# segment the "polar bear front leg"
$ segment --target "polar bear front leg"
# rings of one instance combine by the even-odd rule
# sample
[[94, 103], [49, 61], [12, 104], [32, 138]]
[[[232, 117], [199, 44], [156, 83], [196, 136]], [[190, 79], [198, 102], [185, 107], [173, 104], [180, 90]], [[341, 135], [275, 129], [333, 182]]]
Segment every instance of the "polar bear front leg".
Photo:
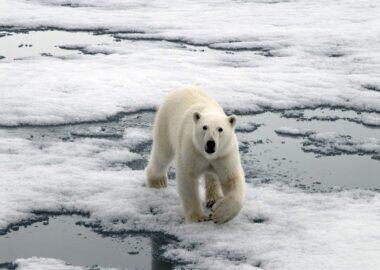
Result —
[[210, 216], [215, 223], [224, 223], [234, 218], [240, 211], [243, 206], [243, 202], [245, 197], [245, 179], [243, 170], [241, 167], [240, 162], [234, 164], [236, 166], [228, 166], [233, 165], [233, 162], [220, 163], [218, 175], [220, 180], [224, 195], [224, 197], [215, 203], [212, 208], [212, 212]]
[[210, 173], [206, 173], [205, 176], [205, 180], [206, 200], [206, 206], [207, 208], [211, 208], [217, 201], [223, 197], [223, 193], [221, 188], [219, 179], [218, 179], [217, 175]]
[[177, 181], [178, 191], [181, 199], [186, 221], [189, 222], [200, 222], [210, 220], [210, 218], [206, 216], [203, 212], [199, 196], [199, 191], [198, 178], [190, 173], [184, 173], [179, 170], [177, 172]]
[[147, 183], [149, 187], [154, 188], [163, 188], [167, 187], [167, 169], [168, 165], [172, 158], [172, 154], [170, 150], [162, 148], [160, 150], [156, 143], [154, 144], [149, 162], [146, 171]]
[[219, 224], [227, 222], [234, 218], [240, 211], [243, 205], [243, 201], [244, 195], [242, 194], [244, 189], [242, 186], [243, 184], [243, 179], [239, 177], [232, 176], [225, 182], [227, 183], [222, 184], [222, 187], [225, 192], [226, 196], [219, 200], [213, 205], [212, 210], [211, 217], [214, 222]]

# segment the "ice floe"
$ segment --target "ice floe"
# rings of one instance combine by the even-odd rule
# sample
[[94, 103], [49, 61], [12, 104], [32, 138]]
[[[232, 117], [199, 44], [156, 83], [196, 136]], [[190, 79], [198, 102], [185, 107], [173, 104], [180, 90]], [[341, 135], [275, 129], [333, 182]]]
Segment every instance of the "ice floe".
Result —
[[[356, 113], [350, 117], [328, 116], [319, 120], [345, 120], [375, 127], [379, 127], [380, 97], [379, 92], [380, 62], [378, 29], [380, 5], [373, 1], [223, 1], [127, 1], [51, 0], [17, 1], [1, 0], [0, 39], [15, 37], [23, 32], [40, 34], [53, 49], [19, 56], [0, 52], [0, 63], [0, 126], [7, 127], [50, 125], [54, 126], [83, 122], [111, 121], [120, 115], [143, 110], [155, 110], [165, 95], [187, 84], [199, 85], [208, 90], [229, 112], [254, 113], [270, 110], [290, 110], [283, 116], [295, 118], [307, 117], [297, 110], [322, 107], [347, 109]], [[100, 128], [71, 129], [70, 139], [48, 140], [13, 135], [12, 129], [0, 129], [0, 231], [5, 234], [11, 224], [36, 218], [38, 211], [71, 211], [89, 213], [92, 221], [101, 225], [104, 230], [143, 230], [164, 232], [178, 237], [178, 244], [167, 246], [166, 256], [187, 263], [189, 268], [218, 269], [378, 269], [380, 264], [380, 196], [378, 192], [358, 189], [313, 194], [281, 183], [258, 184], [252, 180], [253, 174], [247, 176], [247, 200], [241, 215], [232, 222], [219, 227], [212, 223], [184, 224], [174, 180], [170, 180], [167, 190], [151, 190], [144, 187], [145, 178], [142, 168], [128, 165], [146, 159], [146, 151], [151, 142], [151, 130], [140, 126], [108, 133]], [[357, 138], [339, 133], [313, 132], [309, 129], [283, 127], [276, 130], [279, 134], [301, 136], [303, 150], [323, 155], [351, 153], [371, 155], [379, 160], [379, 138]], [[16, 260], [21, 269], [82, 269], [54, 259], [28, 258]], [[260, 125], [245, 121], [238, 129], [240, 136], [255, 131]], [[94, 37], [89, 41], [79, 39], [75, 42], [67, 42], [76, 30]], [[36, 48], [35, 42], [17, 40], [10, 51], [25, 43], [20, 49]], [[241, 142], [242, 154], [252, 154], [250, 142]], [[54, 42], [48, 39], [63, 33], [66, 37]], [[244, 165], [255, 169], [252, 159], [246, 159]], [[275, 161], [267, 166], [278, 166]], [[262, 165], [262, 171], [271, 169]]]
[[318, 153], [326, 155], [337, 155], [346, 153], [369, 154], [376, 154], [380, 153], [380, 143], [379, 139], [373, 138], [369, 138], [362, 140], [354, 140], [351, 136], [338, 134], [334, 132], [326, 132], [324, 133], [311, 134], [303, 144], [302, 149], [305, 151]]
[[376, 138], [368, 138], [356, 139], [349, 135], [343, 135], [336, 132], [317, 132], [312, 130], [308, 130], [289, 127], [281, 127], [274, 130], [276, 133], [282, 136], [302, 137], [306, 138], [303, 142], [302, 150], [306, 152], [311, 152], [323, 155], [357, 154], [362, 155], [367, 154], [374, 155], [375, 160], [380, 151], [380, 140]]
[[[151, 2], [99, 1], [13, 1], [3, 0], [0, 7], [6, 11], [0, 19], [0, 30], [15, 35], [14, 31], [59, 29], [63, 31], [72, 30], [92, 31], [98, 35], [100, 40], [97, 44], [92, 41], [86, 44], [81, 40], [66, 45], [64, 40], [55, 46], [74, 52], [71, 56], [25, 58], [21, 61], [14, 62], [7, 58], [1, 60], [0, 79], [3, 88], [0, 125], [15, 125], [26, 124], [35, 125], [68, 123], [93, 120], [103, 120], [120, 112], [135, 111], [142, 108], [156, 108], [165, 94], [187, 84], [196, 84], [205, 88], [230, 111], [247, 112], [258, 112], [268, 109], [316, 108], [322, 106], [339, 107], [361, 111], [380, 111], [380, 97], [377, 90], [380, 66], [379, 53], [375, 50], [380, 44], [379, 37], [373, 34], [380, 24], [378, 17], [379, 5], [370, 1], [363, 1], [358, 4], [348, 1], [318, 3], [307, 1], [216, 1], [182, 1], [175, 3], [164, 1]], [[101, 35], [111, 35], [115, 40], [105, 42]], [[362, 120], [372, 125], [378, 122]], [[55, 31], [45, 31], [48, 39], [49, 33]], [[44, 95], [43, 101], [37, 95]]]
[[310, 130], [303, 130], [295, 128], [287, 127], [281, 127], [276, 129], [275, 130], [275, 131], [277, 134], [291, 136], [307, 136], [312, 134], [315, 133], [314, 131]]
[[[103, 230], [119, 231], [124, 230], [137, 230], [160, 231], [173, 235], [179, 239], [178, 245], [170, 245], [165, 254], [170, 258], [185, 262], [191, 267], [210, 269], [253, 269], [257, 268], [274, 269], [303, 269], [307, 268], [324, 269], [344, 268], [349, 269], [361, 268], [376, 269], [380, 263], [378, 255], [379, 245], [379, 216], [374, 213], [380, 212], [380, 196], [377, 192], [357, 190], [323, 193], [309, 193], [280, 184], [248, 184], [247, 199], [242, 214], [234, 221], [220, 227], [212, 223], [188, 224], [184, 223], [174, 181], [170, 179], [168, 190], [151, 190], [144, 186], [145, 178], [142, 170], [131, 170], [126, 166], [115, 167], [109, 166], [109, 162], [138, 159], [138, 153], [130, 154], [126, 149], [133, 149], [135, 145], [149, 142], [150, 138], [147, 133], [131, 128], [127, 133], [123, 139], [115, 140], [92, 138], [78, 138], [72, 141], [41, 142], [37, 140], [9, 137], [4, 130], [0, 135], [0, 160], [2, 176], [0, 180], [0, 227], [5, 228], [10, 224], [34, 217], [33, 211], [79, 211], [90, 213], [90, 220], [101, 225]], [[29, 259], [16, 261], [26, 267], [20, 269], [33, 269], [34, 265], [56, 264], [57, 269], [66, 269], [64, 263], [48, 259]], [[329, 141], [335, 136], [319, 135], [318, 140]]]
[[371, 127], [380, 127], [380, 115], [377, 113], [360, 112], [356, 112], [351, 110], [347, 110], [329, 109], [323, 108], [325, 109], [309, 110], [288, 110], [282, 112], [282, 116], [286, 118], [292, 118], [303, 121], [311, 121], [315, 120], [320, 121], [335, 121], [342, 120], [356, 123]]
[[[87, 267], [79, 266], [75, 266], [68, 264], [64, 261], [50, 258], [45, 258], [31, 257], [33, 258], [21, 259], [16, 260], [14, 265], [17, 266], [17, 269], [24, 270], [38, 270], [42, 269], [57, 270], [83, 270], [88, 269]], [[116, 268], [107, 268], [95, 267], [96, 269], [105, 270], [116, 270]]]

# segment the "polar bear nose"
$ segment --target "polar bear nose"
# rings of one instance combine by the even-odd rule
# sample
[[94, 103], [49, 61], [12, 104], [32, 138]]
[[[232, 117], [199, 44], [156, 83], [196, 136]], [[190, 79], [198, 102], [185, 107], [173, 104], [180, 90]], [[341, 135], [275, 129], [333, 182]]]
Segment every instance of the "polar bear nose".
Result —
[[215, 151], [215, 141], [211, 140], [209, 140], [208, 142], [207, 140], [206, 147], [205, 151], [210, 154], [214, 153]]

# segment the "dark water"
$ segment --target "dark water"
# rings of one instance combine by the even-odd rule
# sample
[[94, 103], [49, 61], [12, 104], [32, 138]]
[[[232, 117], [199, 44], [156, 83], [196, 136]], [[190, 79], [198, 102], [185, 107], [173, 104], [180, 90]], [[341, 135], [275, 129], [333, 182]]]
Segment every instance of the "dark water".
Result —
[[[373, 154], [369, 154], [357, 152], [349, 153], [342, 153], [338, 152], [327, 155], [307, 152], [302, 148], [307, 138], [302, 137], [282, 136], [274, 131], [283, 126], [302, 129], [312, 130], [316, 132], [335, 132], [351, 136], [356, 139], [373, 138], [380, 138], [380, 128], [372, 128], [356, 123], [344, 120], [330, 121], [313, 120], [309, 121], [302, 121], [298, 119], [282, 117], [281, 113], [269, 112], [255, 115], [242, 115], [238, 117], [238, 126], [237, 135], [240, 141], [241, 157], [248, 181], [270, 182], [278, 181], [316, 191], [324, 191], [335, 187], [348, 188], [380, 189], [380, 182], [378, 176], [380, 172], [380, 161], [373, 158]], [[7, 128], [9, 136], [18, 136], [29, 138], [37, 144], [52, 140], [78, 140], [82, 138], [106, 138], [112, 140], [122, 140], [123, 133], [126, 128], [140, 128], [151, 132], [155, 112], [140, 112], [140, 113], [120, 115], [111, 120], [104, 122], [44, 127], [29, 127]], [[124, 165], [137, 170], [144, 169], [150, 152], [151, 140], [135, 146], [131, 150], [142, 155], [143, 159], [130, 162]], [[314, 111], [314, 115], [320, 115], [321, 111]], [[309, 109], [306, 113], [313, 113]]]
[[116, 267], [120, 269], [150, 269], [154, 270], [173, 269], [174, 265], [173, 263], [162, 258], [160, 253], [162, 249], [169, 241], [160, 235], [134, 234], [104, 234], [95, 232], [90, 228], [79, 225], [78, 221], [83, 221], [84, 217], [75, 216], [62, 216], [50, 217], [48, 221], [37, 222], [25, 228], [21, 227], [17, 230], [0, 237], [0, 262], [11, 262], [19, 258], [40, 257], [61, 259], [70, 264], [91, 267], [97, 265], [103, 267]]
[[89, 45], [103, 43], [108, 43], [113, 41], [112, 37], [108, 35], [93, 35], [87, 32], [74, 32], [58, 31], [34, 31], [22, 33], [2, 32], [0, 30], [0, 36], [3, 35], [0, 39], [0, 54], [6, 60], [16, 59], [17, 60], [25, 58], [44, 56], [65, 57], [79, 52], [77, 51], [66, 50], [59, 47], [61, 46], [67, 46], [81, 44], [87, 44]]
[[[371, 138], [380, 138], [380, 129], [367, 127], [363, 125], [343, 120], [331, 121], [300, 121], [296, 119], [281, 117], [280, 113], [268, 113], [251, 116], [242, 116], [241, 121], [253, 122], [261, 125], [256, 131], [237, 134], [241, 141], [248, 142], [249, 149], [247, 153], [243, 153], [242, 157], [247, 174], [262, 180], [281, 181], [300, 186], [317, 190], [324, 190], [336, 186], [344, 188], [380, 189], [380, 162], [372, 158], [373, 154], [364, 154], [359, 152], [350, 154], [337, 152], [327, 155], [305, 152], [302, 145], [308, 140], [304, 137], [282, 136], [276, 134], [274, 130], [283, 126], [319, 132], [334, 132], [351, 136], [358, 139]], [[307, 110], [306, 113], [319, 116], [329, 109], [318, 111]], [[340, 114], [339, 110], [334, 114]]]

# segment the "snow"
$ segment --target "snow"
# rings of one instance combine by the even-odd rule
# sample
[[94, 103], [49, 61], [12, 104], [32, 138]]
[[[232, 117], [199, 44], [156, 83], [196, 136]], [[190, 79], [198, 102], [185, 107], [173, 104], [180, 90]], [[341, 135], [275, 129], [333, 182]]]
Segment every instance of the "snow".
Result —
[[251, 122], [245, 122], [239, 121], [239, 123], [237, 127], [235, 129], [236, 132], [240, 132], [245, 133], [252, 132], [256, 130], [261, 126], [264, 124], [260, 124]]
[[312, 131], [313, 130], [303, 130], [295, 128], [287, 127], [281, 127], [276, 129], [275, 130], [276, 133], [281, 135], [296, 136], [305, 136], [310, 135], [316, 132]]
[[307, 110], [290, 110], [282, 112], [282, 117], [289, 118], [294, 118], [298, 120], [305, 121], [311, 121], [315, 120], [322, 121], [335, 121], [342, 120], [362, 124], [365, 126], [374, 127], [380, 127], [380, 114], [373, 112], [363, 112], [351, 111], [333, 108], [332, 109], [328, 108], [321, 108], [323, 109]]
[[[17, 268], [17, 269], [22, 270], [38, 270], [42, 269], [57, 270], [84, 270], [89, 268], [83, 267], [70, 265], [60, 260], [48, 258], [43, 258], [31, 257], [33, 258], [24, 259], [20, 259], [16, 260]], [[115, 268], [95, 268], [97, 269], [106, 270], [111, 270]]]
[[287, 136], [300, 137], [304, 137], [302, 149], [307, 152], [313, 152], [318, 154], [327, 155], [354, 154], [380, 154], [380, 140], [373, 137], [356, 139], [349, 135], [345, 135], [334, 132], [318, 132], [311, 130], [301, 129], [289, 127], [281, 127], [274, 130], [278, 135]]
[[123, 138], [131, 147], [135, 147], [139, 144], [144, 143], [151, 141], [152, 141], [152, 132], [149, 131], [151, 130], [147, 130], [139, 128], [126, 128], [124, 134]]
[[58, 270], [82, 270], [86, 269], [85, 267], [71, 266], [60, 260], [53, 259], [47, 258], [43, 258], [31, 257], [33, 258], [24, 259], [20, 259], [16, 260], [18, 267], [17, 269], [28, 270], [37, 270], [41, 269]]
[[[78, 138], [72, 141], [41, 142], [36, 139], [13, 138], [5, 131], [0, 132], [0, 162], [1, 166], [0, 193], [0, 227], [3, 228], [10, 224], [33, 216], [32, 210], [58, 211], [62, 209], [74, 211], [90, 212], [92, 221], [100, 220], [104, 230], [121, 230], [125, 229], [161, 231], [174, 235], [180, 240], [179, 245], [169, 247], [165, 254], [171, 258], [190, 262], [190, 266], [209, 269], [253, 269], [257, 266], [267, 269], [336, 269], [338, 265], [343, 269], [377, 269], [380, 262], [378, 251], [380, 247], [380, 216], [375, 214], [380, 211], [380, 194], [372, 191], [355, 190], [327, 193], [307, 193], [301, 190], [279, 185], [258, 185], [248, 184], [247, 199], [242, 213], [233, 222], [220, 226], [211, 223], [191, 224], [184, 223], [174, 180], [169, 181], [169, 188], [165, 190], [150, 190], [143, 185], [145, 180], [143, 171], [108, 165], [115, 158], [137, 160], [139, 155], [127, 154], [129, 150], [142, 141], [149, 142], [150, 138], [146, 132], [128, 128], [123, 140], [112, 140], [92, 138]], [[66, 269], [62, 263], [43, 259], [26, 259], [24, 269], [33, 269], [34, 265], [52, 263], [59, 269]], [[331, 139], [326, 134], [318, 139]]]
[[[36, 125], [72, 123], [95, 120], [104, 120], [120, 112], [126, 112], [156, 108], [162, 99], [168, 92], [190, 84], [200, 85], [206, 89], [229, 110], [250, 111], [261, 111], [265, 107], [276, 109], [285, 109], [295, 107], [312, 107], [320, 105], [340, 106], [362, 110], [379, 110], [380, 99], [376, 92], [357, 92], [347, 85], [347, 89], [336, 88], [335, 84], [344, 85], [343, 81], [338, 84], [332, 76], [311, 73], [302, 75], [302, 67], [289, 67], [287, 61], [277, 59], [286, 65], [281, 67], [264, 57], [252, 54], [238, 56], [228, 55], [221, 51], [194, 52], [180, 48], [173, 48], [167, 44], [154, 45], [148, 42], [135, 43], [128, 41], [120, 53], [108, 55], [74, 55], [68, 59], [45, 57], [14, 62], [4, 60], [0, 67], [0, 78], [3, 90], [1, 94], [2, 105], [0, 109], [0, 124], [10, 126], [25, 124]], [[310, 77], [317, 76], [321, 80], [312, 86], [307, 86]], [[235, 67], [239, 62], [245, 59], [241, 67]], [[281, 68], [286, 74], [277, 74]], [[262, 67], [257, 67], [259, 62], [264, 62]], [[277, 77], [274, 82], [272, 76]], [[119, 45], [112, 49], [118, 49]]]
[[369, 126], [380, 127], [380, 118], [379, 116], [365, 115], [361, 118], [361, 120], [364, 124]]
[[332, 155], [344, 153], [374, 154], [380, 153], [380, 140], [375, 138], [369, 138], [358, 140], [352, 138], [351, 136], [338, 134], [334, 132], [321, 132], [323, 133], [318, 133], [308, 136], [308, 141], [303, 145], [303, 150], [326, 154], [332, 154]]
[[[377, 85], [380, 67], [379, 36], [374, 34], [380, 25], [379, 4], [372, 1], [362, 1], [358, 3], [350, 1], [287, 1], [275, 3], [268, 1], [233, 2], [221, 1], [180, 1], [175, 3], [164, 1], [146, 2], [100, 1], [17, 1], [1, 0], [0, 8], [6, 11], [0, 18], [0, 26], [33, 29], [48, 28], [97, 30], [112, 33], [121, 38], [122, 42], [103, 42], [99, 44], [71, 44], [67, 47], [96, 55], [78, 55], [74, 50], [72, 57], [57, 58], [51, 57], [34, 57], [15, 62], [5, 58], [0, 64], [0, 79], [2, 87], [0, 114], [0, 125], [38, 124], [58, 124], [94, 120], [103, 120], [117, 113], [156, 108], [165, 94], [188, 84], [197, 84], [208, 90], [224, 106], [232, 111], [257, 112], [267, 109], [286, 109], [325, 106], [335, 106], [362, 111], [380, 111], [380, 97], [377, 91], [363, 90], [365, 85]], [[67, 45], [63, 39], [57, 46]]]
[[[52, 0], [0, 0], [0, 39], [16, 37], [2, 36], [1, 32], [20, 29], [56, 29], [40, 33], [39, 38], [55, 48], [51, 56], [39, 54], [12, 58], [1, 52], [0, 69], [0, 229], [5, 229], [11, 224], [33, 217], [34, 210], [89, 212], [93, 221], [100, 221], [105, 230], [145, 230], [166, 232], [179, 238], [178, 246], [169, 246], [165, 256], [187, 262], [190, 268], [215, 269], [380, 269], [380, 193], [358, 189], [323, 193], [310, 193], [282, 184], [258, 184], [247, 178], [247, 200], [241, 213], [233, 222], [220, 226], [211, 223], [184, 224], [174, 180], [170, 180], [168, 190], [146, 189], [144, 171], [130, 168], [124, 164], [146, 158], [138, 146], [151, 144], [151, 129], [140, 126], [110, 134], [98, 128], [72, 129], [73, 140], [41, 139], [14, 135], [12, 127], [46, 125], [53, 126], [114, 119], [123, 114], [156, 109], [166, 94], [186, 85], [199, 85], [211, 93], [230, 113], [256, 113], [268, 110], [295, 110], [283, 115], [299, 116], [297, 109], [325, 107], [337, 107], [358, 112], [372, 112], [350, 120], [375, 127], [379, 127], [380, 97], [378, 89], [380, 84], [380, 37], [377, 33], [380, 26], [380, 4], [375, 1], [306, 1], [192, 1]], [[322, 154], [361, 153], [379, 157], [380, 143], [378, 138], [357, 139], [341, 134], [282, 127], [276, 130], [279, 134], [304, 135], [303, 150]], [[22, 269], [82, 269], [51, 258], [25, 258], [16, 261]], [[49, 39], [63, 31], [77, 29], [99, 33], [99, 43], [94, 35], [86, 44], [86, 37], [69, 42], [71, 32], [65, 32], [64, 39], [53, 42]], [[251, 122], [240, 125], [240, 133], [255, 131], [260, 125]], [[66, 50], [64, 55], [59, 55], [58, 50]]]

